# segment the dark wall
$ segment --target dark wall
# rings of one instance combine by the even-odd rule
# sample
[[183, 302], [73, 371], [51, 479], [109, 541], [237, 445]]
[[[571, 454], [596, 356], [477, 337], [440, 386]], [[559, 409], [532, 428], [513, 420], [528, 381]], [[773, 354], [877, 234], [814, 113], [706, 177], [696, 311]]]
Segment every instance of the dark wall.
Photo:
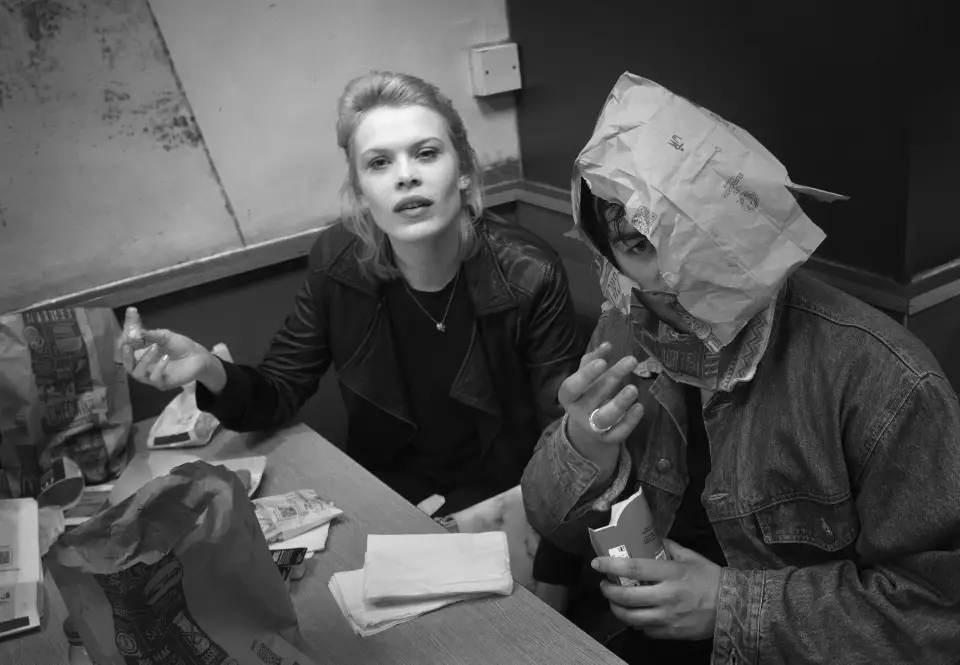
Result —
[[[960, 80], [952, 70], [960, 60], [960, 53], [954, 54], [952, 62], [941, 59], [940, 54], [934, 53], [923, 59], [934, 63], [931, 70], [914, 82], [912, 89], [913, 101], [911, 109], [910, 176], [908, 195], [906, 259], [906, 273], [912, 276], [960, 257], [960, 207], [958, 203], [957, 188], [960, 181]], [[930, 37], [937, 43], [935, 34]]]
[[960, 394], [960, 298], [955, 298], [910, 316], [908, 322], [908, 328], [927, 345], [937, 358], [955, 390]]
[[[512, 37], [519, 45], [524, 84], [519, 101], [519, 126], [525, 178], [567, 188], [573, 159], [588, 139], [606, 96], [624, 70], [653, 80], [749, 130], [787, 166], [794, 182], [851, 195], [849, 203], [804, 204], [805, 211], [828, 233], [818, 255], [901, 280], [905, 277], [905, 256], [911, 84], [911, 17], [907, 0], [807, 0], [800, 2], [680, 0], [650, 3], [598, 0], [592, 2], [516, 0], [508, 3]], [[960, 230], [952, 246], [940, 245], [939, 254], [960, 255]]]
[[912, 77], [901, 84], [908, 86], [911, 94], [910, 135], [910, 185], [909, 189], [906, 258], [906, 272], [911, 276], [960, 257], [960, 226], [957, 222], [958, 214], [956, 190], [960, 175], [960, 81], [956, 63], [960, 61], [960, 45], [956, 37], [955, 21], [946, 15], [950, 2], [921, 2], [911, 3], [911, 24], [915, 35], [910, 52]]

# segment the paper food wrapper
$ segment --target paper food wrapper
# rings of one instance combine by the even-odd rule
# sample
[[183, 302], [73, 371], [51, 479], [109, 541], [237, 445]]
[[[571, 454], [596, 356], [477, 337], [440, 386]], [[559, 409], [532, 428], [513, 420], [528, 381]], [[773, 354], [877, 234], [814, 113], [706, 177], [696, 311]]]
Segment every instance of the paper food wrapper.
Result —
[[[207, 444], [220, 423], [216, 416], [198, 409], [196, 401], [196, 382], [191, 382], [183, 387], [181, 391], [165, 408], [153, 424], [148, 435], [147, 447], [151, 449], [173, 449], [199, 447]], [[232, 362], [232, 358], [227, 346], [221, 343], [214, 346], [211, 352], [222, 360]]]
[[[121, 330], [114, 312], [108, 308], [64, 308], [0, 315], [0, 497], [38, 497], [53, 481], [51, 468], [60, 457], [69, 457], [79, 468], [87, 484], [101, 483], [117, 475], [124, 469], [132, 417], [127, 375], [116, 361], [114, 344]], [[77, 484], [71, 481], [75, 497]]]
[[286, 540], [280, 540], [269, 544], [271, 551], [275, 551], [292, 548], [301, 548], [305, 550], [306, 554], [305, 558], [310, 560], [316, 552], [324, 551], [329, 534], [331, 522], [326, 523]]
[[[606, 101], [592, 137], [576, 159], [571, 190], [575, 227], [568, 235], [591, 243], [579, 227], [582, 176], [594, 196], [624, 204], [627, 219], [657, 248], [661, 275], [684, 309], [699, 323], [698, 337], [724, 346], [729, 344], [752, 316], [769, 304], [787, 277], [809, 258], [826, 236], [804, 213], [791, 192], [799, 192], [829, 202], [847, 197], [791, 183], [784, 165], [747, 132], [645, 78], [626, 73], [621, 76]], [[637, 285], [622, 275], [614, 279], [606, 275], [602, 284], [608, 297], [625, 315], [629, 313], [631, 288]]]
[[121, 503], [99, 513], [59, 539], [46, 560], [92, 660], [102, 665], [202, 665], [311, 664], [303, 652], [308, 649], [299, 634], [297, 617], [286, 586], [271, 555], [243, 485], [232, 471], [200, 461], [174, 468], [169, 475], [150, 481]]
[[343, 512], [335, 505], [318, 497], [314, 490], [306, 489], [275, 496], [265, 497], [254, 500], [255, 512], [266, 541], [271, 544], [288, 541], [327, 524]]
[[[641, 488], [628, 498], [613, 505], [611, 509], [611, 518], [608, 526], [597, 529], [588, 529], [591, 543], [597, 555], [601, 557], [644, 558], [664, 560], [670, 560], [664, 546]], [[643, 583], [637, 580], [607, 575], [611, 581], [627, 587]]]

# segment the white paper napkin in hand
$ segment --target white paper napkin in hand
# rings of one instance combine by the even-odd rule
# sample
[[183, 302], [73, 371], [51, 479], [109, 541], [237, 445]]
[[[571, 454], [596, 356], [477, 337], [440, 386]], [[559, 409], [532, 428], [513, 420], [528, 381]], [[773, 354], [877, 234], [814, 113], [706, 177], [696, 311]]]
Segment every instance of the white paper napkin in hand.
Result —
[[363, 599], [368, 603], [399, 602], [442, 598], [467, 594], [492, 594], [509, 595], [513, 588], [506, 534], [500, 531], [481, 533], [458, 533], [403, 535], [369, 535], [364, 567]]
[[330, 580], [328, 586], [342, 612], [356, 634], [365, 637], [378, 633], [427, 613], [469, 597], [462, 596], [398, 604], [388, 604], [380, 606], [366, 603], [363, 599], [364, 569], [335, 573]]

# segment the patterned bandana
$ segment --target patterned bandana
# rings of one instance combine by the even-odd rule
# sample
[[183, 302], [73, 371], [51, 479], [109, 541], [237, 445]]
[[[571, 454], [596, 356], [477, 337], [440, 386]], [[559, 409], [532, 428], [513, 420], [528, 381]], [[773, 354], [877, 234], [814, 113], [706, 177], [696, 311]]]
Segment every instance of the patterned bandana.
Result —
[[[650, 356], [636, 370], [637, 375], [649, 377], [655, 374], [664, 373], [676, 382], [712, 391], [731, 391], [738, 383], [751, 381], [769, 342], [776, 299], [749, 320], [740, 333], [729, 345], [722, 346], [715, 340], [709, 325], [695, 319], [682, 307], [673, 293], [640, 291], [631, 280], [618, 272], [604, 257], [598, 257], [601, 269], [601, 285], [607, 299], [602, 306], [603, 311], [615, 307], [622, 310], [628, 308], [634, 343]], [[659, 300], [671, 306], [693, 334], [683, 334], [662, 320], [642, 303]]]

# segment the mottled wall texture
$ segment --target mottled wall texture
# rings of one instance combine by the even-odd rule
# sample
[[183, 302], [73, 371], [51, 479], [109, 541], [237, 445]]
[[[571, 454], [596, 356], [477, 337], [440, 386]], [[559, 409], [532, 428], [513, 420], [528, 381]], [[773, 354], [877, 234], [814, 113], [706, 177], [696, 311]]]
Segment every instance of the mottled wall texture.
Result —
[[481, 101], [471, 95], [467, 50], [474, 45], [508, 38], [505, 0], [411, 0], [407, 2], [307, 0], [0, 0], [0, 313], [202, 259], [229, 250], [242, 250], [310, 231], [341, 216], [340, 189], [346, 171], [334, 135], [337, 100], [348, 80], [376, 68], [412, 72], [435, 83], [451, 97], [466, 123], [482, 163], [494, 180], [519, 177], [519, 142], [513, 96]]
[[0, 214], [0, 312], [62, 293], [68, 293], [165, 267], [173, 257], [183, 261], [239, 246], [239, 238], [189, 104], [183, 93], [146, 0], [107, 1], [0, 0]]

